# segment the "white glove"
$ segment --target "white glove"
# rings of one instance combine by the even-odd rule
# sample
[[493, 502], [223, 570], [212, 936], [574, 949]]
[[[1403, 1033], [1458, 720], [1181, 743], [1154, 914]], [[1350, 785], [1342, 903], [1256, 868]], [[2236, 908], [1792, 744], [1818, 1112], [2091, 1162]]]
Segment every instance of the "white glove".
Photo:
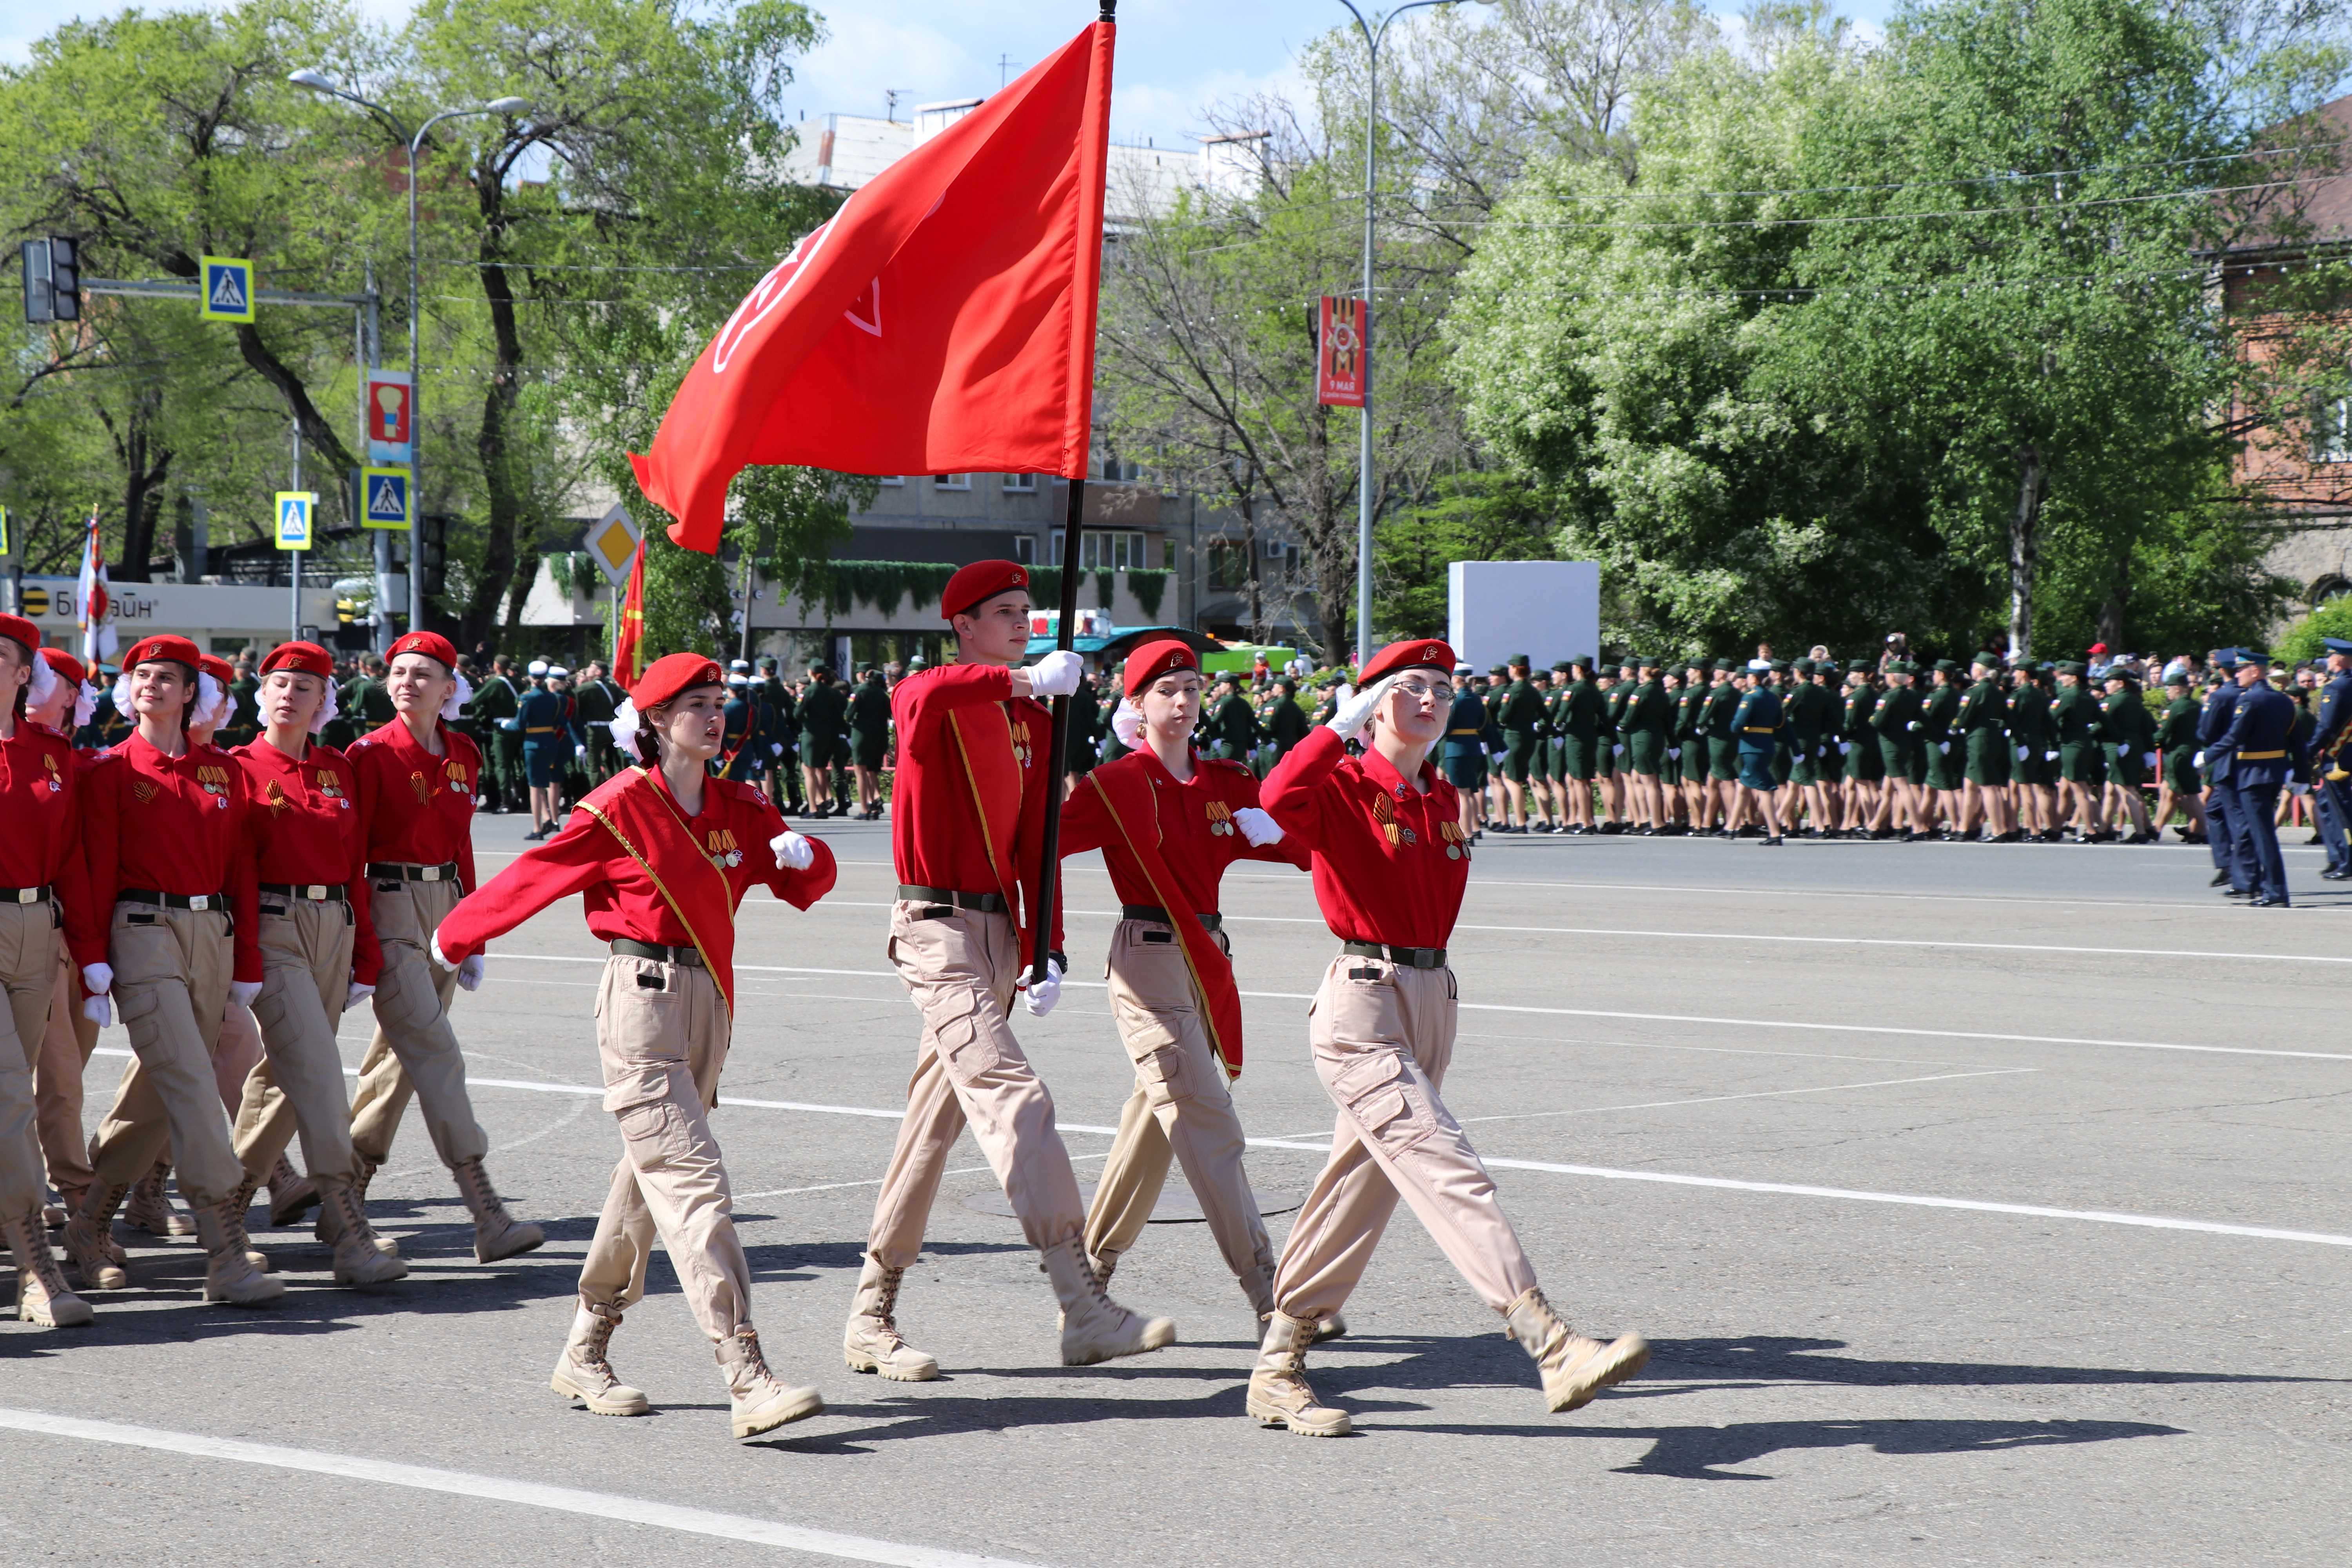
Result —
[[575, 743], [575, 760], [584, 764], [588, 759], [588, 749], [583, 742]]
[[769, 842], [769, 847], [773, 854], [779, 869], [805, 870], [814, 861], [814, 850], [810, 839], [788, 827], [782, 834]]
[[82, 1016], [101, 1027], [110, 1026], [113, 1018], [110, 997], [105, 994], [92, 994], [85, 998], [82, 1006]]
[[1057, 650], [1045, 654], [1028, 671], [1032, 692], [1037, 699], [1067, 697], [1076, 691], [1083, 673], [1083, 661], [1077, 653], [1066, 650]]
[[1042, 1018], [1049, 1014], [1057, 1002], [1063, 971], [1061, 962], [1048, 955], [1046, 977], [1042, 981], [1032, 980], [1032, 971], [1024, 969], [1018, 988], [1024, 994], [1026, 1008], [1032, 1016]]
[[1396, 678], [1390, 677], [1357, 691], [1341, 702], [1327, 725], [1343, 742], [1358, 739]]
[[1939, 753], [1948, 754], [1951, 748], [1951, 742], [1948, 740], [1937, 742]]
[[85, 991], [92, 995], [102, 995], [110, 992], [114, 978], [113, 972], [109, 964], [101, 962], [83, 966], [80, 973]]
[[2016, 750], [2017, 760], [2025, 761], [2029, 759], [2031, 754], [2030, 748], [2021, 745]]
[[262, 982], [233, 982], [228, 986], [228, 1000], [237, 1006], [249, 1008], [262, 990]]
[[2156, 752], [2151, 751], [2143, 753], [2142, 761], [2144, 767], [2152, 770], [2158, 766], [2158, 755]]
[[1139, 710], [1123, 696], [1111, 720], [1112, 731], [1119, 744], [1130, 751], [1139, 749], [1144, 722]]
[[1679, 748], [1670, 748], [1666, 751], [1666, 755], [1669, 760], [1678, 760], [1681, 753]]
[[1284, 831], [1270, 815], [1260, 807], [1251, 806], [1238, 809], [1233, 815], [1233, 820], [1245, 840], [1254, 847], [1279, 842], [1285, 836]]
[[2044, 752], [2044, 761], [2056, 761], [2060, 755], [2060, 752], [2056, 750], [2049, 750]]
[[2117, 742], [2115, 749], [2118, 758], [2127, 757], [2129, 751], [2128, 742]]
[[2193, 765], [2200, 769], [2206, 765], [2206, 752], [2200, 749], [2193, 753], [2192, 761]]
[[1852, 743], [1842, 740], [1838, 743], [1838, 747], [1841, 756], [1851, 753], [1852, 749]]
[[1906, 730], [1911, 732], [1917, 732], [1921, 731], [1923, 726], [1920, 721], [1911, 721], [1906, 725]]
[[361, 1001], [373, 995], [376, 988], [373, 985], [363, 984], [354, 980], [349, 983], [345, 1005], [346, 1011], [355, 1008]]
[[469, 992], [477, 990], [483, 980], [486, 966], [484, 955], [477, 953], [465, 960], [457, 969], [457, 981], [461, 989]]
[[444, 970], [453, 970], [457, 967], [445, 954], [438, 942], [436, 932], [429, 941], [430, 956], [436, 964]]
[[782, 756], [784, 749], [781, 743], [772, 742], [771, 747], [772, 754], [777, 756]]
[[1612, 745], [1612, 757], [1622, 756], [1626, 748], [1622, 744]]

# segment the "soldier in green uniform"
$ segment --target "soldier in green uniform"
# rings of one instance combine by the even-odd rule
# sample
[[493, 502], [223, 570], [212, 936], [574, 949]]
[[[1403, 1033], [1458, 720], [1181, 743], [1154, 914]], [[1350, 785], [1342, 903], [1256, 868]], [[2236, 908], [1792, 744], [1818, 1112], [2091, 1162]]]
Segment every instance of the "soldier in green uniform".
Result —
[[517, 717], [521, 695], [511, 658], [502, 654], [493, 658], [491, 675], [483, 682], [469, 706], [472, 716], [482, 728], [484, 773], [491, 781], [496, 814], [506, 815], [528, 807], [528, 795], [521, 779], [521, 735]]
[[2134, 824], [2127, 844], [2157, 843], [2158, 836], [2152, 830], [2143, 791], [2155, 745], [2155, 720], [2130, 673], [2119, 666], [2111, 666], [2105, 679], [2105, 696], [2102, 705], [2102, 749], [2108, 753], [2105, 806], [2108, 820], [2119, 823], [2126, 817]]
[[[1605, 834], [1623, 833], [1627, 826], [1630, 770], [1622, 725], [1624, 710], [1636, 687], [1638, 669], [1629, 658], [1614, 663], [1616, 679], [1602, 686], [1600, 743], [1598, 757], [1599, 790], [1605, 819], [1599, 830]], [[1613, 666], [1604, 659], [1601, 673], [1605, 677]]]
[[1264, 725], [1270, 747], [1273, 763], [1277, 764], [1297, 745], [1307, 737], [1311, 728], [1307, 715], [1297, 701], [1297, 681], [1286, 676], [1276, 681], [1274, 697], [1267, 706]]
[[2019, 840], [2009, 789], [2011, 756], [2007, 734], [2008, 701], [1997, 679], [2001, 667], [1998, 656], [1980, 652], [1971, 660], [1971, 684], [1961, 694], [1950, 724], [1961, 765], [1962, 789], [1955, 824], [1958, 836], [1965, 838], [1978, 832], [1980, 819], [1983, 837], [1989, 842], [2011, 843]]
[[846, 719], [850, 733], [850, 762], [855, 775], [857, 807], [851, 815], [857, 820], [877, 820], [883, 816], [880, 795], [880, 776], [887, 751], [891, 717], [889, 692], [878, 668], [869, 666], [846, 703]]
[[1839, 731], [1846, 798], [1840, 837], [1867, 837], [1880, 805], [1881, 782], [1885, 774], [1884, 759], [1872, 718], [1878, 704], [1878, 693], [1872, 680], [1874, 667], [1869, 660], [1849, 660]]
[[607, 678], [602, 661], [592, 660], [583, 666], [572, 694], [577, 721], [584, 735], [588, 752], [586, 775], [592, 788], [614, 777], [623, 766], [609, 727], [625, 694]]
[[1489, 706], [1502, 734], [1502, 780], [1506, 808], [1506, 822], [1498, 826], [1510, 832], [1524, 833], [1529, 829], [1528, 787], [1534, 777], [1535, 759], [1539, 747], [1543, 709], [1542, 691], [1529, 679], [1530, 661], [1528, 655], [1518, 653], [1508, 660], [1508, 680]]
[[809, 666], [809, 683], [797, 707], [801, 731], [800, 751], [811, 816], [823, 819], [834, 816], [834, 772], [840, 762], [838, 733], [845, 720], [846, 700], [828, 665], [817, 662]]
[[1223, 760], [1247, 764], [1257, 740], [1257, 725], [1248, 700], [1240, 694], [1240, 681], [1229, 673], [1219, 678], [1215, 689], [1217, 695], [1201, 732], [1212, 744], [1212, 754]]
[[2051, 710], [2054, 722], [2067, 818], [2073, 823], [2074, 842], [2094, 844], [2110, 837], [2105, 828], [2098, 785], [2095, 753], [2104, 731], [2102, 709], [2084, 684], [2086, 667], [2082, 661], [2065, 660], [2055, 665], [2058, 691]]
[[1827, 816], [1820, 778], [1822, 721], [1813, 681], [1817, 662], [1811, 658], [1799, 658], [1790, 666], [1795, 680], [1783, 696], [1783, 734], [1787, 737], [1789, 752], [1788, 793], [1781, 808], [1786, 830], [1794, 833], [1800, 810], [1807, 821], [1806, 837], [1820, 837], [1822, 823]]
[[1694, 821], [1694, 832], [1704, 832], [1727, 822], [1738, 785], [1738, 737], [1733, 722], [1742, 694], [1734, 678], [1735, 667], [1730, 659], [1716, 658], [1708, 668], [1709, 686], [1698, 717], [1700, 737], [1706, 754], [1709, 807], [1702, 818]]
[[1659, 677], [1659, 661], [1652, 657], [1628, 660], [1637, 671], [1637, 682], [1626, 697], [1618, 725], [1625, 748], [1621, 774], [1627, 784], [1631, 811], [1640, 834], [1655, 837], [1664, 820], [1664, 793], [1661, 775], [1671, 737], [1673, 710]]
[[1670, 750], [1677, 765], [1675, 786], [1681, 804], [1680, 816], [1687, 832], [1705, 832], [1708, 826], [1708, 783], [1710, 776], [1702, 719], [1708, 693], [1708, 667], [1705, 659], [1690, 659], [1685, 665], [1681, 688], [1675, 695]]
[[1958, 837], [1958, 798], [1965, 762], [1965, 742], [1952, 729], [1961, 700], [1961, 668], [1956, 660], [1939, 658], [1933, 667], [1932, 684], [1920, 714], [1920, 741], [1926, 772], [1922, 806], [1929, 826], [1945, 840]]
[[250, 650], [239, 653], [233, 662], [236, 676], [229, 689], [233, 705], [227, 721], [216, 730], [214, 745], [226, 751], [250, 743], [259, 734], [260, 725], [257, 704], [258, 680], [254, 672], [254, 658]]
[[798, 814], [803, 808], [803, 789], [799, 765], [797, 708], [789, 685], [780, 678], [778, 659], [770, 654], [756, 660], [755, 688], [767, 710], [772, 729], [770, 740], [772, 763], [767, 782], [770, 797], [781, 814]]
[[342, 696], [342, 714], [355, 726], [353, 739], [372, 732], [393, 721], [397, 714], [384, 682], [388, 668], [383, 659], [371, 653], [361, 659], [362, 676], [349, 684]]
[[731, 671], [725, 683], [727, 697], [722, 711], [721, 752], [707, 764], [712, 775], [760, 787], [768, 757], [761, 740], [762, 712], [747, 667]]
[[1069, 700], [1069, 735], [1067, 743], [1066, 793], [1075, 792], [1080, 781], [1101, 762], [1101, 741], [1106, 731], [1101, 701], [1101, 684], [1097, 675], [1091, 672], [1083, 675], [1078, 688]]
[[2204, 842], [2206, 836], [2200, 782], [2195, 760], [2200, 704], [2189, 694], [2189, 677], [2185, 668], [2166, 675], [2166, 706], [2155, 731], [2155, 744], [2159, 755], [2159, 782], [2154, 829], [2158, 836], [2176, 810], [2185, 813], [2187, 821], [2179, 830], [2183, 842]]
[[1566, 809], [1565, 831], [1575, 836], [1593, 833], [1593, 797], [1602, 702], [1592, 675], [1592, 659], [1578, 657], [1568, 661], [1550, 704], [1549, 720], [1558, 751], [1559, 781]]
[[2058, 826], [2055, 790], [2058, 757], [2051, 708], [2054, 695], [2043, 682], [2042, 672], [2027, 658], [2012, 668], [2010, 712], [2013, 790], [2018, 798], [2019, 816], [2028, 842], [2055, 842]]
[[1918, 815], [1909, 777], [1912, 758], [1917, 745], [1921, 698], [1912, 683], [1916, 668], [1906, 661], [1894, 661], [1884, 669], [1888, 688], [1870, 714], [1869, 723], [1876, 737], [1885, 778], [1878, 805], [1870, 823], [1871, 837], [1879, 838], [1898, 833], [1902, 842], [1914, 841]]

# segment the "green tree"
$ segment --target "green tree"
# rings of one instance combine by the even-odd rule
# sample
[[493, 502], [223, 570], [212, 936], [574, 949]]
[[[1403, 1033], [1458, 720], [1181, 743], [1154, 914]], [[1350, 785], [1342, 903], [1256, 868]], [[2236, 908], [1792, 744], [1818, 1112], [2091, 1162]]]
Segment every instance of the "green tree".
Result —
[[1381, 520], [1374, 536], [1374, 614], [1383, 634], [1400, 637], [1447, 636], [1450, 610], [1448, 566], [1454, 562], [1553, 559], [1557, 527], [1547, 498], [1519, 477], [1502, 473], [1470, 471], [1438, 478], [1428, 499], [1405, 504]]

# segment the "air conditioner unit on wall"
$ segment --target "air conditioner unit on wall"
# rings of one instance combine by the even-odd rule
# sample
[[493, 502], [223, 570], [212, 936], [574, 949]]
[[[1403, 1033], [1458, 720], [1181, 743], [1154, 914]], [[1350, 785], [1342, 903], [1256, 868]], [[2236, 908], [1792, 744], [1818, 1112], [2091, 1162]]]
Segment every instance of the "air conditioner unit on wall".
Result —
[[1289, 559], [1293, 552], [1293, 545], [1287, 541], [1269, 538], [1263, 542], [1263, 553], [1265, 560], [1279, 561]]

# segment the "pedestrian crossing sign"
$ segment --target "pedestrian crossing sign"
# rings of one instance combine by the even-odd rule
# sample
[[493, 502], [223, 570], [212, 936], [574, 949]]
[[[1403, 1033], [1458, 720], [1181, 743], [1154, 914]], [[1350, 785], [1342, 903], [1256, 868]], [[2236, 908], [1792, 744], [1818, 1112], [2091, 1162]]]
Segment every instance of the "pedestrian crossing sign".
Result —
[[277, 548], [283, 551], [302, 551], [312, 547], [312, 527], [316, 496], [314, 492], [277, 492], [275, 497], [276, 517], [275, 540]]
[[255, 321], [253, 265], [249, 259], [206, 256], [200, 257], [201, 287], [200, 315], [203, 320], [250, 323]]
[[362, 522], [367, 528], [404, 531], [411, 528], [413, 509], [412, 470], [405, 467], [368, 467], [361, 471], [363, 500]]

